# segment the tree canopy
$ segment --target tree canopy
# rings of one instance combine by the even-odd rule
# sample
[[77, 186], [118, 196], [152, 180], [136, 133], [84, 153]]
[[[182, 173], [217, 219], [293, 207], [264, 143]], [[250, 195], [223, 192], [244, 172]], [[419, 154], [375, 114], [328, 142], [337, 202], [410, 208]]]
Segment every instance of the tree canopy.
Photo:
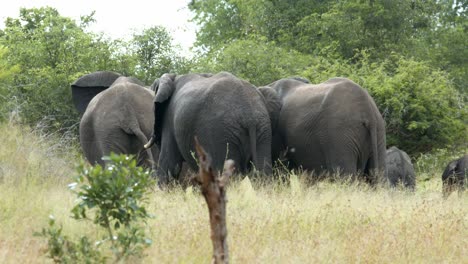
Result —
[[375, 0], [192, 0], [188, 6], [194, 13], [193, 21], [199, 25], [196, 46], [205, 53], [196, 68], [202, 70], [223, 70], [232, 72], [257, 85], [264, 85], [289, 76], [306, 76], [314, 83], [320, 83], [332, 77], [342, 76], [350, 78], [369, 91], [376, 101], [387, 124], [387, 136], [389, 145], [397, 145], [412, 153], [430, 150], [434, 148], [463, 144], [466, 148], [468, 116], [466, 83], [468, 83], [468, 48], [467, 1], [431, 0], [427, 1], [405, 0], [399, 1]]
[[89, 24], [94, 23], [93, 13], [81, 17], [79, 21], [75, 21], [70, 18], [61, 16], [56, 9], [49, 7], [41, 8], [21, 8], [19, 18], [7, 18], [5, 22], [5, 28], [0, 31], [0, 80], [6, 80], [0, 83], [0, 101], [2, 106], [0, 119], [6, 118], [9, 112], [13, 110], [20, 113], [23, 122], [33, 126], [40, 126], [52, 131], [67, 131], [71, 128], [76, 127], [79, 120], [78, 114], [74, 109], [71, 99], [70, 84], [79, 77], [87, 73], [102, 70], [115, 71], [128, 76], [134, 76], [149, 84], [156, 78], [168, 71], [178, 71], [177, 67], [183, 68], [180, 57], [176, 55], [178, 51], [172, 44], [172, 40], [166, 29], [162, 27], [155, 27], [135, 32], [131, 41], [111, 40], [100, 34], [96, 34], [88, 31]]
[[187, 5], [193, 14], [192, 21], [198, 25], [197, 38], [194, 49], [195, 57], [189, 59], [181, 55], [180, 48], [174, 45], [171, 34], [162, 26], [137, 29], [129, 40], [109, 39], [103, 34], [89, 32], [89, 25], [95, 22], [94, 13], [82, 16], [78, 21], [60, 15], [56, 9], [50, 7], [36, 8], [21, 8], [18, 18], [6, 18], [4, 29], [0, 31], [0, 120], [8, 117], [11, 112], [18, 113], [23, 123], [63, 132], [76, 129], [79, 117], [72, 104], [69, 85], [81, 75], [100, 70], [115, 71], [127, 76], [135, 76], [148, 85], [164, 73], [211, 72], [228, 71], [259, 86], [290, 76], [304, 76], [316, 84], [333, 77], [348, 77], [369, 91], [375, 100], [387, 124], [387, 140], [389, 145], [398, 145], [412, 154], [446, 146], [467, 146], [468, 124], [467, 90], [468, 76], [468, 21], [467, 16], [468, 2], [460, 0], [404, 0], [400, 1], [376, 0], [193, 0]]

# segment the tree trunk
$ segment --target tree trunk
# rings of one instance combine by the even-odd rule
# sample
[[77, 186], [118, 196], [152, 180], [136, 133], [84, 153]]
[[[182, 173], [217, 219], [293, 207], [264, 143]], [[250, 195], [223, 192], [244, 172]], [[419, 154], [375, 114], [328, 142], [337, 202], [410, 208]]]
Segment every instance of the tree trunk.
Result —
[[234, 168], [234, 162], [231, 160], [226, 160], [222, 176], [217, 175], [213, 170], [211, 166], [211, 158], [200, 145], [196, 137], [195, 139], [195, 145], [198, 157], [199, 157], [199, 173], [196, 177], [196, 179], [201, 186], [202, 193], [208, 205], [211, 230], [211, 238], [213, 245], [213, 256], [212, 263], [219, 264], [229, 262], [227, 239], [226, 216], [226, 210], [225, 187], [229, 177], [233, 174]]

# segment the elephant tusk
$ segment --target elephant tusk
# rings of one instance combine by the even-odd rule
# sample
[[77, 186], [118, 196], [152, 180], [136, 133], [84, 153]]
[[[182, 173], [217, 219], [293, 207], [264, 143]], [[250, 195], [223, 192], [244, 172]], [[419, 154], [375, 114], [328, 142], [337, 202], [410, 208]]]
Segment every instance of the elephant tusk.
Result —
[[148, 149], [152, 147], [154, 144], [155, 138], [153, 135], [150, 140], [144, 145], [144, 149]]

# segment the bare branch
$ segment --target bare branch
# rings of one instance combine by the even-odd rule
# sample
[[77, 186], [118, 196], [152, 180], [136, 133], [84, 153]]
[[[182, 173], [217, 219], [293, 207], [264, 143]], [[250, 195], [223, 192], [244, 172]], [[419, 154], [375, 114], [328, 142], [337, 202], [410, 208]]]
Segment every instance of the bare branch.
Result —
[[231, 160], [227, 160], [224, 165], [223, 173], [221, 177], [213, 172], [211, 165], [211, 158], [208, 153], [206, 153], [195, 136], [195, 146], [197, 154], [199, 158], [199, 174], [196, 179], [201, 185], [201, 191], [208, 205], [211, 230], [211, 238], [213, 245], [213, 256], [212, 263], [219, 264], [229, 262], [227, 239], [226, 216], [226, 208], [225, 187], [229, 178], [234, 173], [234, 162]]

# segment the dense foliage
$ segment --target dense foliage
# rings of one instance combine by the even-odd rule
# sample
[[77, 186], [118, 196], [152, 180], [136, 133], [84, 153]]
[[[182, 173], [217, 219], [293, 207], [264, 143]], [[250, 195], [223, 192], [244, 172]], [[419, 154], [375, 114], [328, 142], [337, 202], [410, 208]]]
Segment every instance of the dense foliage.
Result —
[[81, 17], [80, 21], [75, 21], [69, 18], [61, 16], [55, 8], [45, 7], [28, 9], [21, 8], [19, 18], [7, 18], [5, 22], [5, 28], [0, 31], [0, 104], [2, 108], [0, 119], [5, 119], [13, 111], [19, 113], [23, 122], [33, 126], [39, 125], [51, 131], [59, 130], [64, 132], [76, 126], [79, 119], [71, 100], [70, 84], [80, 76], [84, 74], [100, 70], [109, 70], [118, 72], [125, 75], [135, 76], [150, 84], [157, 77], [168, 71], [177, 71], [176, 67], [182, 67], [180, 57], [172, 55], [178, 51], [172, 44], [172, 39], [166, 29], [161, 27], [155, 27], [135, 32], [132, 39], [128, 41], [108, 39], [104, 36], [88, 32], [87, 27], [94, 22], [93, 14]]
[[315, 84], [337, 76], [348, 77], [370, 91], [387, 123], [388, 145], [397, 145], [411, 153], [431, 150], [435, 147], [456, 146], [466, 148], [468, 115], [467, 100], [468, 65], [466, 44], [468, 40], [468, 4], [464, 1], [417, 1], [411, 0], [397, 1], [375, 0], [364, 1], [358, 0], [246, 0], [193, 0], [188, 7], [195, 13], [193, 20], [200, 26], [196, 44], [206, 60], [199, 60], [198, 69], [230, 71], [258, 85], [264, 85], [284, 77], [301, 75], [308, 78]]
[[322, 82], [331, 77], [340, 76], [350, 78], [369, 91], [376, 101], [387, 123], [388, 145], [397, 145], [411, 153], [427, 151], [436, 148], [467, 146], [468, 117], [467, 96], [468, 70], [467, 52], [468, 34], [467, 2], [458, 0], [402, 1], [372, 0], [193, 0], [187, 5], [194, 15], [192, 21], [199, 25], [194, 50], [196, 55], [194, 59], [188, 59], [180, 55], [180, 49], [173, 45], [171, 34], [163, 27], [156, 26], [135, 31], [130, 40], [110, 40], [105, 35], [88, 32], [88, 26], [94, 22], [93, 14], [82, 16], [78, 22], [62, 16], [55, 9], [48, 7], [43, 8], [21, 9], [18, 18], [7, 18], [4, 27], [0, 32], [0, 120], [7, 118], [13, 114], [31, 126], [41, 126], [53, 131], [67, 131], [76, 128], [79, 118], [71, 102], [69, 84], [81, 75], [99, 70], [112, 70], [128, 76], [135, 76], [148, 85], [164, 73], [209, 72], [228, 71], [259, 86], [290, 76], [305, 76], [315, 83]]

